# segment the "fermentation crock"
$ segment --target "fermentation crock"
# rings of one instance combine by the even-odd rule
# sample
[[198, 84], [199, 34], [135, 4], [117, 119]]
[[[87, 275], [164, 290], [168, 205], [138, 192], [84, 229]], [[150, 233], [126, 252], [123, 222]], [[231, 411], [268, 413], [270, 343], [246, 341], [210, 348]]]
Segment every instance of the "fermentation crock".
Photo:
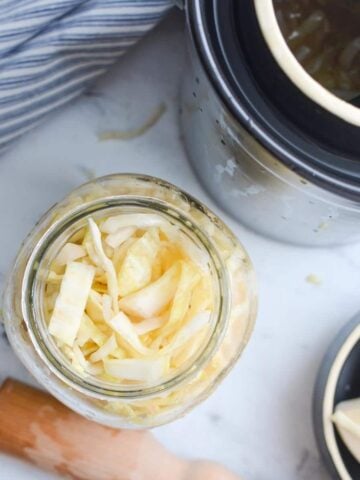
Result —
[[336, 97], [318, 84], [297, 64], [297, 68], [290, 68], [296, 61], [281, 35], [270, 0], [238, 2], [234, 0], [191, 0], [185, 2], [187, 19], [189, 60], [182, 87], [181, 123], [186, 147], [193, 166], [202, 183], [223, 208], [248, 227], [275, 239], [306, 245], [330, 245], [360, 240], [360, 109]]

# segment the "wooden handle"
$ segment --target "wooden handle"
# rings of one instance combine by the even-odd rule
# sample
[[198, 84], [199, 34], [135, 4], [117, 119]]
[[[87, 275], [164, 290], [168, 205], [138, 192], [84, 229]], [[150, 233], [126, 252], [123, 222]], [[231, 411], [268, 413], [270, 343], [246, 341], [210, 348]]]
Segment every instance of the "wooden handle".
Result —
[[163, 448], [148, 431], [115, 430], [93, 423], [78, 415], [70, 410], [48, 394], [13, 380], [6, 380], [0, 390], [0, 450], [27, 460], [42, 468], [79, 480], [234, 480], [240, 480], [221, 466], [208, 462], [187, 462], [176, 457]]

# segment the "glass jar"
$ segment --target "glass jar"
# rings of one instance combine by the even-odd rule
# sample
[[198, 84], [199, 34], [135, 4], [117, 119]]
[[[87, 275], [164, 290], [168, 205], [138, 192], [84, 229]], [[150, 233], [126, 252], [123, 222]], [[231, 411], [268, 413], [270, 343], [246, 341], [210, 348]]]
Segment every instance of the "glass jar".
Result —
[[[5, 290], [4, 303], [5, 326], [11, 345], [20, 359], [34, 377], [59, 400], [83, 416], [103, 424], [118, 428], [140, 428], [157, 426], [178, 418], [207, 397], [233, 365], [249, 340], [255, 319], [257, 306], [253, 268], [245, 250], [227, 227], [201, 203], [176, 187], [162, 180], [146, 176], [119, 174], [96, 179], [78, 188], [44, 215], [24, 242], [19, 253]], [[110, 214], [129, 213], [158, 213], [183, 231], [188, 238], [207, 254], [216, 299], [209, 332], [199, 350], [173, 377], [166, 378], [159, 384], [153, 384], [142, 387], [132, 385], [118, 386], [77, 372], [63, 356], [48, 332], [42, 307], [42, 296], [50, 264], [64, 244], [85, 226], [88, 217], [101, 218]]]

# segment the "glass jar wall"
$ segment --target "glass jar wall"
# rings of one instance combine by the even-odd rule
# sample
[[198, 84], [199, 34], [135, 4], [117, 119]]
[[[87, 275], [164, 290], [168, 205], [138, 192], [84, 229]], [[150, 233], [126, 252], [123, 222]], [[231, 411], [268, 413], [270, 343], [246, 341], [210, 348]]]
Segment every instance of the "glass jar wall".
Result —
[[[159, 179], [137, 175], [113, 175], [97, 179], [78, 188], [44, 215], [24, 242], [9, 278], [4, 298], [4, 311], [6, 330], [10, 341], [19, 358], [38, 381], [63, 403], [84, 416], [106, 425], [121, 428], [143, 428], [163, 424], [178, 418], [207, 397], [236, 361], [250, 338], [256, 314], [256, 295], [252, 265], [244, 249], [228, 228], [202, 204], [178, 188]], [[124, 324], [107, 340], [117, 341], [124, 358], [109, 356], [108, 365], [135, 365], [137, 369], [142, 361], [158, 365], [167, 352], [167, 362], [161, 375], [135, 378], [115, 378], [103, 372], [105, 339], [100, 346], [91, 341], [79, 349], [84, 365], [74, 362], [74, 351], [51, 334], [46, 308], [48, 291], [59, 297], [63, 287], [49, 289], [49, 282], [64, 282], [64, 270], [51, 271], [54, 261], [68, 242], [80, 249], [85, 241], [86, 230], [90, 218], [94, 225], [101, 225], [105, 219], [133, 218], [137, 219], [146, 217], [167, 226], [166, 234], [160, 229], [160, 242], [168, 244], [174, 231], [190, 262], [197, 262], [210, 279], [209, 295], [211, 299], [208, 322], [199, 326], [202, 317], [198, 315], [191, 324], [184, 315], [182, 331], [169, 340], [171, 348], [155, 336], [162, 331], [160, 327], [149, 334], [140, 331], [135, 340], [122, 330]], [[205, 293], [194, 284], [187, 296], [186, 313], [204, 300], [198, 297]], [[112, 320], [103, 312], [104, 317], [97, 326], [104, 332], [109, 331]], [[101, 240], [108, 259], [112, 261], [115, 251]], [[122, 309], [122, 302], [129, 292], [116, 296], [116, 309]], [[98, 275], [103, 277], [101, 289], [109, 290], [108, 280], [96, 266]], [[154, 273], [156, 262], [152, 266], [151, 275], [161, 280], [168, 270]], [[135, 316], [131, 316], [130, 327], [140, 327], [136, 311]], [[164, 330], [168, 327], [169, 318], [162, 310]], [[175, 296], [163, 310], [174, 308]], [[136, 234], [139, 238], [145, 233], [141, 227]], [[85, 289], [84, 284], [74, 284], [76, 289]], [[90, 316], [88, 302], [83, 313]], [[151, 323], [154, 319], [145, 318], [145, 323]], [[84, 257], [79, 265], [84, 265], [87, 261]], [[96, 359], [95, 367], [91, 362], [91, 358]], [[119, 265], [123, 265], [120, 254]], [[129, 280], [124, 288], [128, 290]]]

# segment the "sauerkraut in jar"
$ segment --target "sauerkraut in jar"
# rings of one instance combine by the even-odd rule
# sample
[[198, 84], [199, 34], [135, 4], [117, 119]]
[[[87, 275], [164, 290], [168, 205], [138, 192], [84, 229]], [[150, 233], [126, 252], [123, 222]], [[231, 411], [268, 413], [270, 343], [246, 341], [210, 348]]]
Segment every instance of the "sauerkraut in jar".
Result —
[[256, 313], [256, 299], [253, 269], [244, 249], [227, 227], [200, 203], [174, 186], [156, 178], [133, 175], [113, 175], [95, 180], [79, 188], [46, 214], [27, 238], [19, 254], [5, 293], [5, 316], [7, 333], [15, 351], [32, 374], [61, 401], [79, 413], [101, 423], [115, 427], [150, 427], [168, 422], [180, 416], [206, 397], [235, 362], [250, 337]]

